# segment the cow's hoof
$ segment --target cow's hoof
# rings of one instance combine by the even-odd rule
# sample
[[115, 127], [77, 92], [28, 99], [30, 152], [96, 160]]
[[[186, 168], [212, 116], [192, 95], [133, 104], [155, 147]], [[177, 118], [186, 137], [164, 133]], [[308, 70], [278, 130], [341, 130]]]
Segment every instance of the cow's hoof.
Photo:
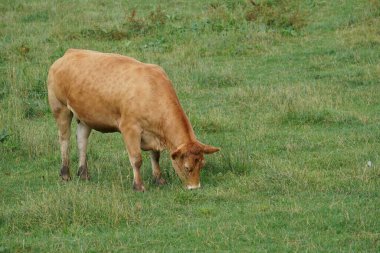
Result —
[[90, 176], [89, 175], [87, 166], [80, 166], [78, 170], [77, 175], [78, 177], [79, 175], [80, 179], [85, 180], [90, 180]]
[[140, 192], [144, 192], [145, 190], [145, 188], [143, 184], [138, 184], [134, 183], [133, 185], [133, 189], [136, 191]]
[[165, 185], [166, 184], [166, 180], [164, 178], [160, 177], [158, 178], [153, 178], [153, 183], [159, 186]]
[[69, 167], [67, 166], [62, 166], [60, 173], [61, 178], [63, 181], [67, 181], [71, 180], [70, 172], [69, 171]]
[[63, 175], [61, 175], [61, 177], [62, 181], [66, 182], [71, 180], [71, 176], [67, 174]]
[[88, 174], [84, 175], [86, 174], [81, 174], [80, 177], [81, 180], [86, 180], [86, 181], [90, 180], [90, 176]]

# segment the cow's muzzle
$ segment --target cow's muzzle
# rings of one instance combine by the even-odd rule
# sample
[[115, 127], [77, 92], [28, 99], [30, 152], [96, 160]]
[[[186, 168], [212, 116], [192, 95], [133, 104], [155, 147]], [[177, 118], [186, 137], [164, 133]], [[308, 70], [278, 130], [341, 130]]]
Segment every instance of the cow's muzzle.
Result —
[[201, 184], [199, 183], [196, 185], [189, 185], [188, 184], [187, 189], [191, 190], [200, 188], [201, 186]]

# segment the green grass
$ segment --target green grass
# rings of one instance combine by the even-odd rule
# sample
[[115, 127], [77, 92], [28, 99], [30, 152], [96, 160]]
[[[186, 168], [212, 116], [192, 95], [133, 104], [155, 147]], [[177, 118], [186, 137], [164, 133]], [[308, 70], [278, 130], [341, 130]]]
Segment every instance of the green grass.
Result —
[[[380, 252], [380, 113], [380, 4], [377, 0], [357, 1], [270, 0], [244, 1], [186, 1], [182, 0], [160, 1], [34, 1], [2, 0], [0, 7], [0, 252], [296, 252]], [[120, 134], [92, 133], [88, 147], [91, 182], [82, 182], [76, 178], [67, 184], [59, 180], [60, 157], [56, 126], [47, 103], [46, 79], [49, 66], [70, 47], [120, 53], [163, 66], [172, 80], [185, 110], [200, 141], [222, 147], [221, 152], [208, 157], [206, 166], [202, 173], [202, 190], [185, 191], [171, 167], [168, 153], [164, 153], [161, 161], [168, 184], [160, 189], [151, 183], [151, 172], [148, 156], [144, 154], [143, 177], [148, 191], [142, 194], [132, 191], [132, 172]], [[78, 161], [75, 140], [72, 136], [71, 169], [75, 172]]]

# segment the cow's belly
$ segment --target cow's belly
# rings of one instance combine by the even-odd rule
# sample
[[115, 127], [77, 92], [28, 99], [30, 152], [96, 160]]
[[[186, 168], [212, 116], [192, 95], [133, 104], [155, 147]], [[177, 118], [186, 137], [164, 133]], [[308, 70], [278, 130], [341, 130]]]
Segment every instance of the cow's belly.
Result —
[[105, 108], [89, 107], [80, 107], [73, 105], [73, 106], [68, 103], [67, 107], [72, 111], [74, 116], [77, 120], [82, 122], [91, 128], [100, 132], [106, 133], [111, 132], [119, 132], [118, 123], [117, 117], [110, 111]]
[[105, 122], [96, 122], [92, 121], [88, 122], [84, 121], [89, 127], [103, 133], [106, 133], [119, 132], [119, 128], [113, 125], [105, 124], [103, 123]]

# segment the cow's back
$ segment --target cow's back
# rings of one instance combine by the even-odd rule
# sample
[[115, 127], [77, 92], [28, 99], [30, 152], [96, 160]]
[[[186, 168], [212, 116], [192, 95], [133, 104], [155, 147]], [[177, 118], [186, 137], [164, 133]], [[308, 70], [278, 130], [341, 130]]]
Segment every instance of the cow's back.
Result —
[[165, 108], [171, 104], [177, 104], [178, 100], [169, 80], [163, 70], [159, 66], [142, 63], [132, 58], [115, 54], [108, 54], [85, 50], [69, 49], [64, 56], [57, 60], [50, 69], [48, 81], [49, 93], [53, 93], [57, 99], [71, 109], [76, 117], [96, 130], [105, 131], [117, 131], [118, 125], [122, 117], [126, 117], [132, 121], [141, 121], [148, 118], [153, 120], [157, 116], [157, 112], [165, 114]]

